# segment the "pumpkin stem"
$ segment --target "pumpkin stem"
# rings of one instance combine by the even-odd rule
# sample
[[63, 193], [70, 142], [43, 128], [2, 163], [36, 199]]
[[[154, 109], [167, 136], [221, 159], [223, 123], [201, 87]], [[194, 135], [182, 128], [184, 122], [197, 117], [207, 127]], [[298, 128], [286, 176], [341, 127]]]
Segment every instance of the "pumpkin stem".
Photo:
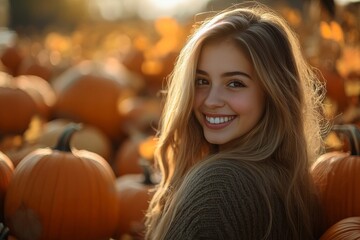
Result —
[[333, 128], [334, 131], [340, 133], [345, 134], [348, 138], [350, 145], [351, 151], [351, 155], [360, 155], [360, 131], [358, 127], [356, 125], [352, 124], [344, 124], [342, 125], [334, 125]]
[[83, 124], [69, 123], [65, 128], [57, 143], [57, 144], [54, 149], [55, 150], [63, 151], [67, 152], [71, 152], [71, 150], [70, 141], [73, 134], [77, 131], [81, 129], [82, 125]]
[[143, 184], [148, 185], [154, 185], [154, 183], [151, 177], [152, 173], [150, 166], [147, 160], [143, 159], [140, 160], [140, 165], [143, 169], [143, 175], [144, 177]]
[[0, 240], [4, 240], [7, 239], [9, 232], [10, 231], [8, 227], [6, 227], [1, 221], [0, 226]]

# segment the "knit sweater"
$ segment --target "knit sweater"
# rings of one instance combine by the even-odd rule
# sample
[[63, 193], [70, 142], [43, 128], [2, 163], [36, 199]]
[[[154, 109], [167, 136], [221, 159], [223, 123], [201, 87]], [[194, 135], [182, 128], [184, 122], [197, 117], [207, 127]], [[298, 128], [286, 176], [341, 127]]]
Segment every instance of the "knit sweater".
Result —
[[[212, 239], [220, 240], [247, 239], [252, 240], [263, 239], [267, 231], [270, 219], [268, 208], [263, 196], [260, 192], [256, 183], [250, 173], [235, 161], [225, 160], [217, 160], [204, 165], [200, 171], [189, 179], [192, 184], [190, 188], [186, 189], [184, 193], [184, 201], [178, 203], [174, 219], [169, 224], [169, 229], [166, 235], [165, 239], [177, 240]], [[285, 210], [279, 197], [274, 193], [271, 199], [274, 211], [273, 218], [273, 223], [270, 234], [266, 239], [289, 239], [289, 227], [286, 222]]]

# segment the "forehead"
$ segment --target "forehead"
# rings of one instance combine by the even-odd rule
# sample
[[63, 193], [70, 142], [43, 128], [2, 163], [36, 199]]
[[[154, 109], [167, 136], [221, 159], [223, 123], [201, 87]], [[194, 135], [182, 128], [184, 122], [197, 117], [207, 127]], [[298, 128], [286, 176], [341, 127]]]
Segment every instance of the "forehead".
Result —
[[198, 69], [206, 71], [229, 71], [240, 70], [245, 71], [248, 73], [253, 73], [253, 65], [248, 55], [244, 49], [237, 45], [231, 40], [227, 39], [225, 40], [219, 40], [207, 42], [202, 46], [199, 57], [198, 62]]

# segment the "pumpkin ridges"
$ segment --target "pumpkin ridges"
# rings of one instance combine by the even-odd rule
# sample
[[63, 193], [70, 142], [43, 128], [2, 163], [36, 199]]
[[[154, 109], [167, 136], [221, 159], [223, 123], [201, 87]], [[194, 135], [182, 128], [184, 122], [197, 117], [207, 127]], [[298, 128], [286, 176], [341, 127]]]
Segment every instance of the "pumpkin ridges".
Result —
[[[49, 221], [44, 223], [46, 229], [49, 229], [49, 232], [56, 232], [60, 233], [61, 232], [60, 227], [58, 224], [50, 224], [54, 222], [55, 222], [59, 219], [62, 219], [61, 216], [63, 211], [55, 211], [57, 210], [56, 206], [58, 206], [58, 202], [62, 197], [63, 196], [59, 196], [60, 191], [57, 190], [61, 187], [61, 183], [60, 179], [62, 175], [61, 174], [64, 170], [63, 164], [57, 164], [56, 169], [57, 170], [55, 173], [51, 173], [50, 177], [54, 179], [55, 180], [49, 180], [49, 182], [54, 182], [54, 186], [53, 187], [48, 184], [45, 185], [45, 187], [50, 190], [43, 189], [43, 191], [47, 192], [51, 192], [53, 194], [43, 194], [52, 200], [45, 201], [46, 204], [48, 202], [52, 204], [48, 208], [48, 209], [52, 209], [48, 212], [48, 216], [44, 217], [47, 219], [51, 219]], [[49, 156], [45, 164], [56, 164], [56, 162], [52, 163], [52, 160]], [[43, 209], [47, 209], [43, 205]], [[47, 214], [45, 210], [43, 214]]]
[[148, 203], [150, 200], [152, 195], [149, 190], [154, 186], [143, 184], [143, 174], [128, 174], [117, 178], [116, 183], [116, 187], [118, 192], [119, 210], [119, 214], [120, 216], [118, 226], [115, 237], [118, 237], [124, 234], [136, 235], [140, 233], [133, 229], [135, 223], [137, 224], [141, 224], [141, 219], [145, 216], [145, 212], [148, 207]]
[[[84, 179], [85, 182], [90, 184], [92, 182], [96, 185], [101, 186], [99, 181], [96, 181], [96, 179], [105, 179], [110, 182], [112, 182], [116, 179], [110, 167], [107, 162], [103, 158], [100, 162], [100, 158], [94, 160], [94, 156], [99, 156], [98, 154], [84, 150], [74, 150], [74, 155], [82, 156], [82, 164], [86, 167], [97, 171], [92, 171], [92, 174], [85, 178]], [[117, 225], [113, 222], [117, 222], [117, 217], [113, 213], [110, 206], [105, 203], [111, 201], [117, 204], [117, 200], [115, 196], [115, 189], [115, 185], [111, 185], [113, 186], [112, 190], [114, 193], [112, 196], [112, 199], [105, 199], [106, 195], [109, 197], [108, 191], [111, 191], [111, 189], [107, 190], [105, 186], [94, 188], [100, 191], [96, 195], [102, 197], [103, 203], [98, 202], [98, 206], [93, 205], [91, 209], [96, 210], [97, 214], [102, 214], [104, 218], [111, 219], [114, 224], [113, 226], [109, 225], [109, 229], [114, 229]], [[92, 217], [88, 217], [90, 222], [91, 218], [94, 220], [93, 224], [88, 225], [94, 227], [99, 224], [96, 218]], [[89, 194], [89, 196], [82, 195], [83, 201], [91, 201], [92, 194]], [[91, 160], [94, 164], [90, 165], [84, 164], [86, 159]], [[98, 170], [103, 168], [107, 168], [107, 174], [103, 171]], [[74, 224], [78, 226], [78, 224]]]
[[320, 238], [320, 240], [350, 240], [359, 239], [360, 237], [360, 217], [356, 216], [358, 217], [351, 217], [343, 219], [337, 222], [328, 229], [325, 232]]
[[325, 157], [319, 158], [321, 160], [317, 161], [312, 169], [312, 174], [315, 184], [318, 188], [325, 215], [325, 223], [327, 228], [344, 218], [359, 215], [360, 217], [360, 207], [357, 202], [360, 202], [360, 197], [357, 184], [360, 182], [360, 175], [356, 173], [358, 172], [360, 167], [360, 160], [358, 156], [352, 156], [347, 153], [338, 152], [331, 154], [324, 154]]
[[152, 173], [150, 165], [147, 159], [143, 161], [141, 165], [143, 168], [143, 174], [128, 174], [118, 177], [115, 182], [117, 194], [118, 194], [119, 209], [118, 213], [120, 217], [117, 230], [114, 235], [115, 238], [119, 238], [121, 235], [128, 234], [136, 238], [140, 237], [142, 233], [144, 227], [145, 213], [147, 209], [153, 194], [150, 190], [154, 187], [155, 183], [152, 179]]
[[[97, 210], [101, 213], [105, 212], [102, 209], [102, 203], [101, 205], [99, 201], [97, 206], [96, 204], [95, 206], [96, 202], [92, 201], [91, 195], [92, 196], [96, 195], [101, 196], [105, 196], [105, 194], [101, 194], [100, 189], [101, 191], [101, 188], [100, 183], [95, 180], [99, 177], [95, 175], [93, 175], [93, 176], [88, 173], [86, 177], [87, 180], [89, 184], [92, 182], [92, 184], [99, 185], [96, 189], [96, 191], [98, 192], [89, 194], [89, 196], [82, 196], [86, 199], [84, 200], [91, 202], [92, 208], [90, 209], [91, 213], [88, 215], [92, 216], [88, 218], [87, 221], [89, 221], [89, 225], [91, 228], [96, 227], [97, 222], [96, 221], [96, 214], [91, 210], [99, 209]], [[100, 175], [102, 174], [97, 171], [95, 171], [96, 165], [93, 165], [89, 166], [85, 164], [84, 163], [84, 167], [92, 168], [92, 172], [95, 174], [100, 174]], [[100, 176], [103, 177], [105, 176]]]
[[[56, 179], [56, 175], [52, 171], [51, 173], [43, 169], [47, 169], [47, 165], [56, 164], [51, 162], [53, 161], [48, 157], [51, 153], [51, 151], [47, 151], [42, 153], [37, 159], [37, 164], [33, 166], [32, 185], [30, 185], [29, 190], [26, 195], [26, 199], [28, 199], [28, 209], [39, 209], [38, 216], [36, 217], [47, 219], [51, 216], [50, 210], [48, 213], [43, 209], [51, 209], [52, 207], [45, 205], [51, 201], [47, 199], [52, 199], [51, 202], [54, 203], [54, 197], [53, 197], [56, 187], [56, 183], [53, 185], [48, 185], [55, 182], [51, 179]], [[51, 225], [51, 221], [41, 221], [39, 218], [41, 225], [42, 229], [48, 229]], [[36, 195], [41, 196], [40, 200], [36, 198], [32, 198], [32, 195]], [[58, 174], [60, 168], [56, 168], [56, 173]], [[46, 192], [48, 194], [42, 194], [42, 192]], [[42, 159], [47, 161], [39, 161]], [[39, 154], [39, 151], [34, 153]]]
[[[15, 230], [10, 221], [14, 216], [13, 212], [25, 205], [25, 211], [33, 211], [38, 218], [42, 225], [42, 234], [40, 239], [78, 239], [95, 240], [110, 237], [115, 229], [119, 215], [113, 213], [118, 211], [117, 199], [114, 182], [115, 176], [107, 162], [100, 155], [83, 150], [66, 152], [55, 150], [49, 149], [40, 149], [27, 156], [18, 166], [18, 170], [17, 181], [27, 182], [22, 185], [22, 189], [13, 189], [15, 196], [18, 192], [22, 192], [18, 201], [14, 201], [12, 194], [7, 195], [6, 202], [8, 204], [7, 217], [10, 229]], [[15, 231], [14, 235], [20, 236], [23, 229], [19, 229], [20, 233]], [[70, 147], [61, 146], [60, 149], [69, 150]], [[25, 173], [26, 178], [22, 178], [21, 171]], [[107, 206], [105, 210], [97, 207]], [[114, 192], [109, 192], [112, 188]], [[28, 221], [27, 225], [32, 225]], [[69, 217], [65, 220], [63, 217]], [[89, 202], [90, 199], [93, 203]]]
[[[358, 184], [360, 181], [360, 175], [358, 174], [360, 167], [359, 149], [357, 148], [360, 138], [360, 132], [358, 128], [352, 125], [335, 126], [334, 128], [335, 132], [345, 135], [348, 139], [351, 152], [345, 152], [335, 151], [326, 153], [320, 156], [312, 166], [311, 171], [315, 184], [318, 189], [321, 202], [324, 209], [325, 219], [325, 228], [328, 228], [337, 222], [344, 218], [355, 216], [360, 216], [360, 208], [359, 204], [360, 200], [360, 191], [358, 191]], [[347, 147], [346, 150], [350, 150]]]
[[[36, 192], [31, 191], [35, 182], [35, 179], [40, 177], [41, 175], [37, 174], [33, 177], [30, 177], [30, 173], [29, 168], [22, 167], [26, 164], [20, 164], [15, 168], [14, 176], [18, 175], [20, 171], [28, 180], [27, 182], [20, 179], [14, 177], [9, 188], [6, 198], [5, 207], [5, 220], [7, 224], [10, 228], [12, 233], [16, 234], [18, 238], [23, 239], [28, 239], [29, 233], [33, 233], [29, 236], [38, 236], [40, 233], [39, 232], [42, 226], [38, 224], [40, 224], [39, 216], [32, 211], [33, 207], [33, 204], [40, 204], [41, 200], [34, 203], [31, 202], [26, 204], [20, 200], [32, 195], [37, 196]], [[25, 190], [21, 192], [14, 191], [13, 183], [19, 186], [27, 185], [29, 187], [20, 187]], [[10, 196], [13, 194], [19, 194], [20, 193], [21, 195], [17, 197], [13, 197], [11, 204], [8, 200], [8, 196]], [[10, 212], [13, 217], [10, 219], [6, 217]], [[25, 158], [24, 162], [29, 160], [29, 158]], [[35, 164], [39, 158], [33, 161]], [[9, 203], [12, 209], [8, 207]], [[34, 154], [30, 154], [31, 157]], [[20, 206], [17, 208], [13, 207]], [[34, 164], [32, 167], [36, 166]], [[16, 200], [18, 202], [13, 202]], [[31, 221], [29, 219], [30, 217]]]

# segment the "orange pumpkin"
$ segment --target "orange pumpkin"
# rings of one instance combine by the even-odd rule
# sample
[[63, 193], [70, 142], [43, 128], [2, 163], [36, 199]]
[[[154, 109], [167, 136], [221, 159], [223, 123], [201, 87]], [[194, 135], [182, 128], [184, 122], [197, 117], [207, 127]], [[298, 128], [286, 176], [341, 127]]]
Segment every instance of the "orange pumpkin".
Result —
[[23, 89], [22, 89], [13, 81], [13, 77], [3, 72], [0, 72], [0, 136], [8, 134], [23, 134], [28, 127], [33, 117], [38, 113], [38, 109], [36, 103], [32, 97]]
[[12, 162], [7, 155], [0, 151], [0, 220], [2, 223], [4, 216], [4, 211], [3, 213], [5, 196], [12, 177], [13, 176], [14, 166]]
[[336, 223], [328, 229], [326, 231], [320, 238], [320, 240], [351, 240], [360, 239], [360, 216], [356, 217], [350, 217], [343, 219]]
[[13, 76], [16, 76], [18, 69], [24, 57], [23, 54], [18, 46], [8, 46], [1, 52], [0, 56], [0, 60], [2, 63], [6, 68], [7, 72]]
[[116, 186], [118, 194], [119, 206], [119, 217], [120, 215], [117, 231], [114, 237], [117, 239], [121, 236], [129, 235], [135, 238], [135, 239], [142, 238], [144, 227], [145, 213], [148, 207], [148, 205], [153, 195], [153, 191], [149, 191], [154, 187], [156, 181], [155, 177], [152, 173], [151, 165], [153, 160], [156, 143], [154, 136], [148, 136], [139, 143], [138, 148], [139, 157], [138, 158], [138, 164], [142, 169], [142, 173], [138, 174], [126, 174], [117, 178], [116, 182]]
[[318, 189], [321, 202], [324, 210], [325, 218], [325, 230], [337, 222], [347, 217], [360, 216], [360, 189], [358, 185], [360, 182], [360, 157], [358, 156], [357, 147], [359, 146], [360, 132], [356, 126], [346, 126], [342, 128], [349, 137], [352, 152], [332, 151], [321, 155], [313, 165], [311, 171], [315, 184]]
[[5, 222], [10, 230], [10, 234], [19, 239], [79, 239], [90, 240], [109, 239], [115, 231], [119, 216], [115, 214], [118, 210], [117, 196], [114, 183], [115, 177], [108, 163], [99, 155], [89, 151], [72, 149], [70, 145], [71, 136], [78, 129], [78, 125], [70, 125], [65, 129], [55, 149], [45, 148], [36, 150], [25, 157], [16, 168], [5, 198]]
[[117, 150], [113, 163], [113, 169], [117, 177], [118, 176], [122, 176], [128, 174], [138, 174], [143, 172], [143, 169], [141, 165], [141, 158], [147, 159], [147, 161], [151, 161], [153, 157], [155, 143], [154, 136], [152, 135], [147, 136], [141, 133], [137, 132], [138, 133], [133, 133], [130, 137], [124, 140]]
[[130, 98], [125, 100], [121, 102], [120, 108], [124, 117], [123, 127], [123, 131], [131, 135], [135, 131], [140, 131], [145, 133], [154, 134], [154, 129], [157, 128], [157, 124], [159, 120], [161, 113], [162, 109], [162, 105], [160, 99], [160, 98], [155, 97], [135, 96], [137, 97]]
[[322, 67], [324, 68], [320, 68], [321, 72], [326, 83], [326, 95], [336, 103], [337, 109], [337, 113], [341, 113], [345, 111], [349, 105], [350, 101], [349, 97], [346, 95], [345, 88], [345, 79], [335, 70], [330, 70], [326, 68]]
[[18, 75], [32, 75], [37, 76], [49, 82], [50, 82], [53, 75], [53, 70], [50, 65], [51, 64], [43, 64], [37, 59], [31, 56], [26, 56], [28, 57], [24, 58], [19, 67], [18, 71]]
[[153, 188], [154, 184], [153, 180], [151, 178], [151, 174], [149, 166], [144, 165], [143, 168], [144, 170], [143, 174], [128, 174], [121, 176], [116, 179], [116, 187], [118, 196], [119, 210], [118, 209], [119, 220], [117, 230], [113, 237], [116, 239], [120, 239], [121, 236], [128, 235], [133, 237], [136, 239], [141, 239], [143, 233], [144, 227], [145, 213], [148, 207], [150, 201], [153, 194], [154, 193], [149, 190]]
[[52, 111], [56, 101], [56, 97], [55, 92], [49, 82], [42, 78], [34, 75], [20, 75], [13, 79], [17, 86], [27, 92], [34, 100], [36, 104], [39, 113], [42, 118], [46, 120], [52, 118]]
[[52, 82], [53, 87], [57, 95], [57, 100], [55, 107], [54, 114], [56, 118], [67, 118], [76, 122], [81, 122], [94, 125], [104, 132], [112, 141], [117, 142], [123, 134], [122, 127], [122, 123], [124, 117], [119, 109], [119, 104], [123, 100], [135, 94], [133, 89], [129, 87], [130, 76], [125, 71], [116, 75], [105, 72], [105, 67], [99, 65], [94, 62], [87, 61], [75, 66], [62, 74]]
[[116, 176], [121, 176], [127, 174], [137, 174], [143, 172], [139, 162], [140, 155], [138, 149], [140, 143], [145, 137], [141, 135], [135, 134], [125, 139], [119, 146], [116, 150], [114, 158], [112, 165], [113, 170]]
[[10, 159], [16, 169], [17, 166], [24, 158], [26, 156], [35, 150], [39, 148], [43, 148], [46, 146], [37, 145], [39, 144], [33, 144], [25, 143], [18, 146], [14, 146], [13, 148], [5, 149], [3, 151]]

